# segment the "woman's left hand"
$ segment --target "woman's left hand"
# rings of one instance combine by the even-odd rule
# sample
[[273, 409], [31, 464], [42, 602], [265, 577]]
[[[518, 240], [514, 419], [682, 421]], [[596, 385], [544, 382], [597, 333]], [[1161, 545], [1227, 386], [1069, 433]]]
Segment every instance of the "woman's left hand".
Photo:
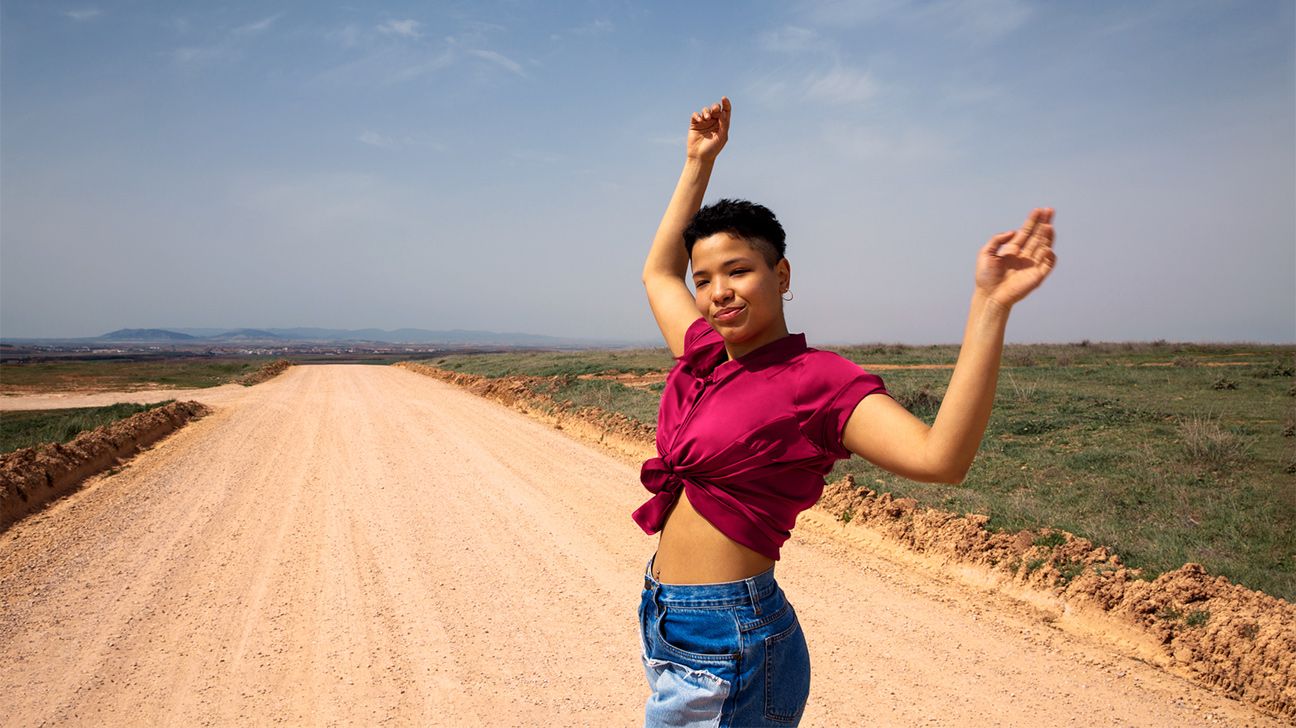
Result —
[[1056, 257], [1053, 251], [1054, 231], [1052, 224], [1053, 208], [1035, 208], [1019, 230], [1001, 233], [992, 237], [979, 253], [976, 272], [976, 287], [1003, 307], [1010, 307], [1040, 285], [1055, 266]]

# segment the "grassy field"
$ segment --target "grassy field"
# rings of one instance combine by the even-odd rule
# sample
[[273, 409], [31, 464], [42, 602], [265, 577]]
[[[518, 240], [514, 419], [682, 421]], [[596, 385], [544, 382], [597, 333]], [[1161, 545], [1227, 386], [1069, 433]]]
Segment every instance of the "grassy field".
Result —
[[145, 404], [121, 403], [103, 407], [73, 408], [48, 410], [10, 411], [0, 412], [0, 454], [39, 444], [55, 442], [64, 443], [73, 439], [80, 433], [169, 403], [176, 400], [167, 400], [163, 402]]
[[49, 391], [78, 389], [129, 390], [152, 385], [169, 388], [205, 388], [229, 383], [255, 371], [274, 358], [270, 357], [251, 357], [232, 359], [212, 359], [195, 357], [142, 361], [120, 360], [83, 360], [55, 362], [20, 363], [7, 361], [0, 364], [0, 391], [15, 392], [36, 390]]
[[669, 370], [674, 361], [668, 349], [595, 350], [568, 352], [543, 352], [468, 354], [453, 354], [420, 362], [448, 370], [494, 377], [513, 375], [544, 376], [574, 376], [582, 374], [613, 373], [626, 373], [641, 374]]
[[[945, 510], [988, 514], [992, 529], [1061, 528], [1115, 549], [1131, 565], [1146, 568], [1149, 577], [1191, 561], [1245, 585], [1296, 602], [1296, 347], [1084, 342], [1070, 345], [1008, 345], [1005, 349], [993, 413], [976, 462], [962, 487], [921, 483], [894, 476], [857, 457], [837, 463], [832, 479], [851, 472], [858, 483]], [[601, 406], [654, 425], [661, 384], [644, 390], [605, 380], [580, 380], [576, 374], [666, 371], [674, 363], [667, 349], [568, 353], [455, 355], [423, 362], [443, 368], [489, 376], [516, 374], [562, 377], [548, 387], [554, 397]], [[933, 421], [951, 374], [951, 369], [877, 369], [893, 396], [926, 422]], [[954, 364], [959, 347], [876, 344], [834, 349], [867, 369], [872, 365]]]

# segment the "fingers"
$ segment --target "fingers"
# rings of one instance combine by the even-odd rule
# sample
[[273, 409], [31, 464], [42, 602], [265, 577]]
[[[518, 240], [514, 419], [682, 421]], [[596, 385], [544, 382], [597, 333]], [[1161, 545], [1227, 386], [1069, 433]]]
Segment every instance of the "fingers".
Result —
[[1041, 254], [1050, 250], [1054, 239], [1054, 229], [1051, 223], [1053, 215], [1053, 208], [1041, 208], [1039, 218], [1040, 222], [1036, 225], [1031, 236], [1024, 245], [1021, 251], [1022, 255], [1039, 261]]
[[983, 252], [987, 253], [992, 256], [1000, 256], [999, 247], [1009, 241], [1016, 233], [1016, 231], [1009, 231], [1001, 232], [992, 236], [983, 248]]
[[714, 123], [718, 123], [726, 127], [731, 109], [731, 103], [728, 97], [722, 97], [720, 102], [707, 107], [703, 107], [700, 111], [692, 113], [691, 122], [694, 126], [707, 127]]
[[1047, 237], [1050, 245], [1052, 238], [1052, 230], [1050, 222], [1053, 214], [1053, 208], [1034, 208], [1028, 215], [1022, 226], [1015, 234], [1012, 240], [999, 251], [998, 255], [1027, 255], [1036, 250], [1040, 244], [1042, 226], [1048, 225]]

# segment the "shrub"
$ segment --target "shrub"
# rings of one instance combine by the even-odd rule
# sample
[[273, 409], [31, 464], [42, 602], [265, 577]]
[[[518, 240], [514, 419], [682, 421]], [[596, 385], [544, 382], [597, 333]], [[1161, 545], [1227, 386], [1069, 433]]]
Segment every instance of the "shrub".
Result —
[[1264, 376], [1279, 377], [1292, 377], [1296, 372], [1296, 368], [1291, 363], [1280, 360], [1275, 360], [1264, 372]]
[[1184, 452], [1190, 460], [1217, 470], [1221, 469], [1244, 458], [1248, 451], [1247, 443], [1235, 434], [1224, 429], [1217, 418], [1193, 416], [1179, 421], [1179, 433]]
[[914, 387], [901, 387], [895, 390], [888, 390], [895, 400], [917, 417], [934, 416], [939, 409], [942, 400], [942, 396], [931, 391], [926, 386]]
[[1036, 366], [1036, 360], [1029, 352], [1019, 351], [1015, 351], [1007, 354], [1006, 359], [1010, 365], [1018, 367], [1032, 367]]
[[1220, 376], [1222, 377], [1217, 378], [1212, 385], [1212, 389], [1217, 390], [1235, 390], [1238, 388], [1236, 383], [1226, 377]]
[[1023, 384], [1019, 385], [1010, 371], [1004, 370], [1007, 376], [1016, 398], [1019, 402], [1031, 402], [1038, 387], [1036, 383], [1027, 382]]

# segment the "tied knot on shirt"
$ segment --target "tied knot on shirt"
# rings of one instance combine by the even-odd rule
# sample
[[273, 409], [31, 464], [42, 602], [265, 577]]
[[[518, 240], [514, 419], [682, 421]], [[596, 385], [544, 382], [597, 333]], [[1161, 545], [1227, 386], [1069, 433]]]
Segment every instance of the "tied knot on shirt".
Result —
[[663, 527], [668, 510], [675, 501], [684, 484], [683, 476], [676, 472], [671, 464], [659, 456], [644, 461], [641, 470], [640, 479], [645, 488], [655, 495], [632, 514], [634, 519], [647, 534], [654, 534]]

